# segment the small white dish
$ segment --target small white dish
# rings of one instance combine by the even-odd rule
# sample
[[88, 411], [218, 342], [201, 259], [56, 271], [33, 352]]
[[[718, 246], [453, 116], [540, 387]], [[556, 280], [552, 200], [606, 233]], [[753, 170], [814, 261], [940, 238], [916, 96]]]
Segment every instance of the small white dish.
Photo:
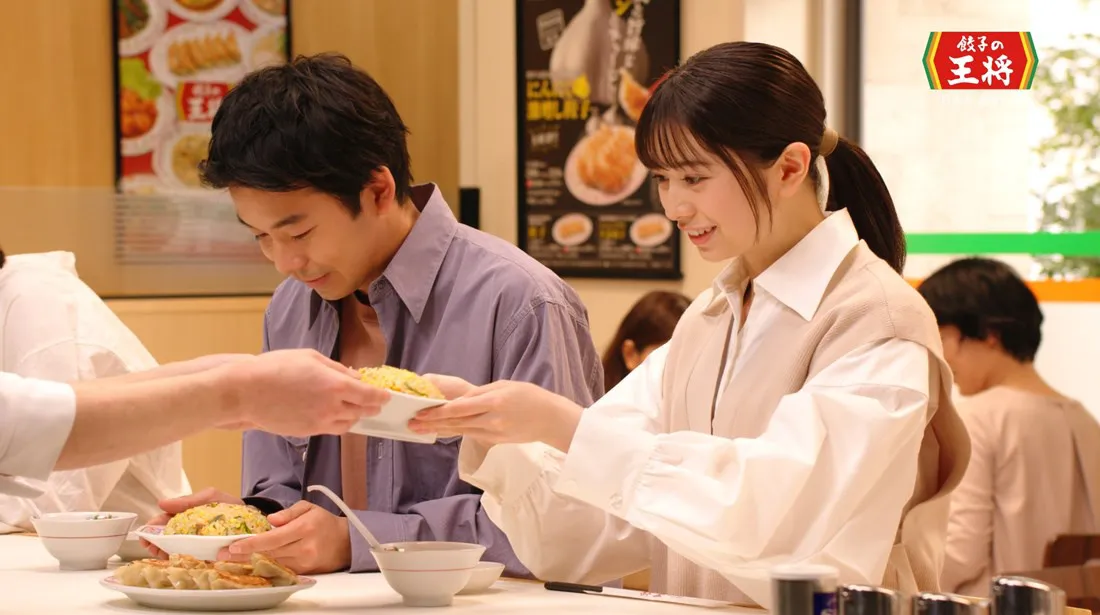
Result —
[[455, 595], [465, 587], [485, 550], [484, 546], [471, 543], [423, 541], [382, 544], [380, 549], [371, 549], [383, 576], [391, 588], [402, 597], [404, 605], [412, 607], [434, 607], [451, 606]]
[[130, 532], [117, 552], [118, 557], [124, 562], [130, 562], [151, 557], [150, 552], [142, 545], [136, 532]]
[[249, 589], [221, 590], [194, 590], [154, 589], [122, 585], [113, 575], [99, 581], [101, 586], [124, 594], [138, 604], [146, 607], [178, 611], [239, 611], [271, 609], [286, 601], [291, 595], [299, 591], [311, 588], [316, 584], [316, 580], [308, 577], [299, 577], [299, 583], [291, 586]]
[[470, 594], [479, 593], [487, 590], [495, 583], [499, 580], [506, 566], [501, 563], [485, 561], [480, 561], [472, 571], [468, 581], [459, 594]]
[[552, 226], [551, 231], [552, 239], [560, 245], [567, 247], [573, 247], [586, 243], [593, 233], [594, 225], [590, 216], [578, 213], [569, 213], [557, 219]]
[[633, 222], [629, 231], [630, 239], [636, 246], [646, 248], [656, 247], [666, 242], [672, 234], [673, 230], [672, 222], [663, 214], [651, 213], [640, 217]]
[[[167, 13], [161, 3], [156, 0], [141, 0], [139, 4], [145, 9], [147, 17], [139, 28], [126, 37], [120, 37], [118, 43], [119, 55], [123, 57], [136, 56], [148, 50], [164, 32], [167, 25]], [[120, 3], [119, 11], [125, 10]]]
[[419, 411], [445, 404], [446, 400], [421, 397], [395, 391], [390, 391], [390, 400], [382, 406], [380, 413], [374, 416], [361, 418], [349, 431], [358, 434], [417, 443], [434, 443], [438, 437], [435, 433], [419, 434], [409, 430], [408, 423]]
[[100, 570], [106, 568], [108, 560], [117, 552], [129, 533], [137, 515], [131, 512], [68, 512], [64, 513], [52, 513], [30, 518], [35, 530], [46, 549], [59, 563], [60, 569], [67, 571]]
[[224, 536], [205, 536], [180, 534], [174, 535], [163, 535], [164, 526], [152, 526], [146, 525], [138, 529], [135, 533], [138, 537], [147, 541], [166, 553], [170, 555], [176, 554], [189, 555], [198, 559], [209, 561], [215, 561], [220, 550], [237, 541], [253, 536], [253, 534], [243, 534]]

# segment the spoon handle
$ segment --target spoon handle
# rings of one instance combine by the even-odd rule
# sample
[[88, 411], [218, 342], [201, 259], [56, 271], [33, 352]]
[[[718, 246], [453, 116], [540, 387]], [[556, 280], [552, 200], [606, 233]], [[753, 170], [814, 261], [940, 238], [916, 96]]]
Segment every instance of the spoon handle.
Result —
[[343, 500], [328, 488], [323, 485], [309, 485], [306, 490], [312, 492], [317, 491], [322, 493], [336, 504], [346, 516], [349, 521], [370, 545], [372, 549], [381, 550], [382, 548], [380, 543], [358, 518]]

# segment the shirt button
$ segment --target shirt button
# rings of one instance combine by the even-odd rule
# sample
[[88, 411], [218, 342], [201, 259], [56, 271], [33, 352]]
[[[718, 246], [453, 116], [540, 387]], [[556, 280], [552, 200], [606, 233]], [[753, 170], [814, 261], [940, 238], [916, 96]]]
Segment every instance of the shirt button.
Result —
[[307, 457], [307, 452], [303, 452], [301, 455], [302, 461], [305, 462]]
[[612, 509], [616, 511], [621, 510], [622, 506], [622, 500], [620, 494], [613, 494], [610, 499], [610, 504]]

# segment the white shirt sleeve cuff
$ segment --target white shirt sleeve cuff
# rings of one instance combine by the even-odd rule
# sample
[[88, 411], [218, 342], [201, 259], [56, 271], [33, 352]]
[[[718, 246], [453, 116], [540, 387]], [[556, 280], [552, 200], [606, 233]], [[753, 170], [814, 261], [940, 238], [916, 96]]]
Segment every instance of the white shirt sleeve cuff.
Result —
[[12, 421], [6, 445], [0, 448], [0, 475], [16, 476], [42, 480], [46, 480], [52, 472], [72, 430], [76, 411], [76, 398], [74, 390], [68, 384], [42, 380], [28, 379], [14, 384], [19, 389], [16, 395], [8, 395], [7, 419]]
[[525, 496], [536, 483], [542, 480], [554, 481], [554, 474], [562, 453], [542, 443], [485, 445], [465, 438], [461, 444], [458, 463], [460, 479], [484, 491], [484, 498], [489, 498], [498, 506], [503, 508]]
[[638, 428], [633, 422], [620, 420], [615, 417], [616, 411], [622, 411], [625, 418], [637, 412], [630, 408], [607, 405], [596, 409], [590, 408], [583, 413], [573, 439], [560, 476], [554, 488], [557, 493], [574, 498], [624, 518], [630, 509], [636, 489], [653, 457], [658, 443], [658, 436]]

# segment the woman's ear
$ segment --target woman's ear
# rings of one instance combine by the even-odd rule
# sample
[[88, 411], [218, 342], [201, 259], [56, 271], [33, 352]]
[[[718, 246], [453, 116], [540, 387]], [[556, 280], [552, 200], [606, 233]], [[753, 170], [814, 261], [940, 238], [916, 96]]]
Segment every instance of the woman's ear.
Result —
[[796, 193], [801, 187], [809, 175], [812, 156], [807, 144], [795, 142], [788, 145], [778, 157], [772, 167], [778, 196], [782, 198], [788, 198]]
[[623, 342], [621, 350], [622, 356], [627, 369], [631, 371], [637, 367], [642, 361], [640, 354], [634, 341], [628, 339]]

